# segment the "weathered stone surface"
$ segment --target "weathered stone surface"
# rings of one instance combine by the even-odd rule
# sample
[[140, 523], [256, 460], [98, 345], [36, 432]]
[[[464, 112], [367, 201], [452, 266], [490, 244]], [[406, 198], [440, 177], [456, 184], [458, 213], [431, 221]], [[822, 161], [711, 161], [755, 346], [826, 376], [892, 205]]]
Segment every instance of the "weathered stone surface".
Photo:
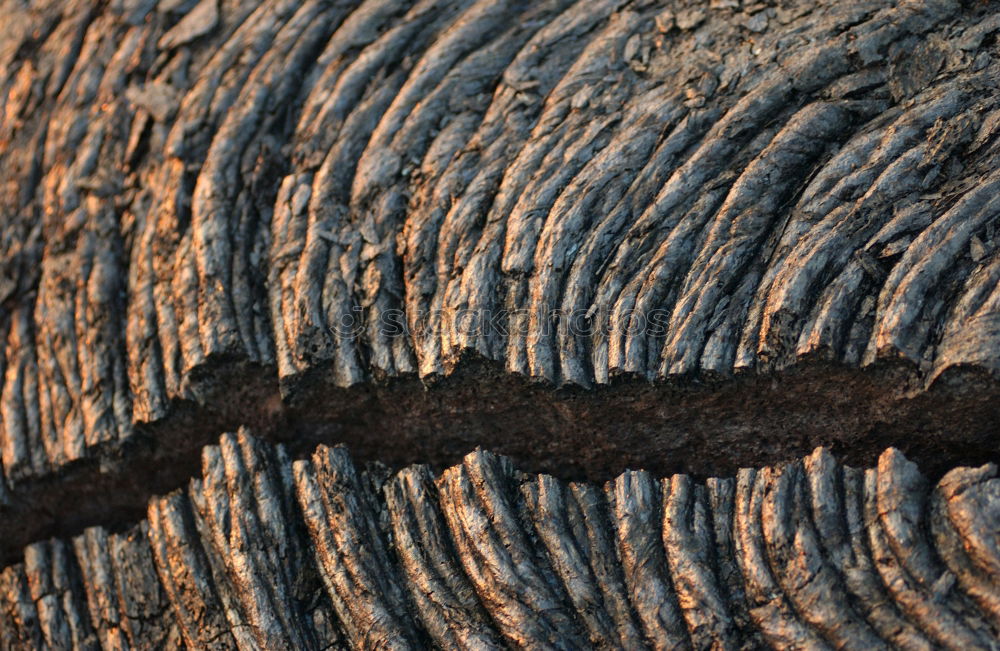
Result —
[[[999, 617], [992, 471], [955, 469], [933, 491], [897, 453], [866, 473], [842, 469], [824, 452], [778, 468], [822, 443], [866, 466], [889, 444], [916, 455], [935, 479], [962, 461], [995, 460], [1000, 407], [1000, 126], [997, 4], [954, 0], [719, 2], [676, 0], [114, 0], [106, 3], [0, 0], [0, 510], [4, 645], [95, 646], [439, 645], [696, 646], [989, 646]], [[606, 487], [517, 474], [510, 462], [479, 453], [435, 479], [427, 469], [386, 477], [354, 472], [343, 453], [322, 449], [298, 466], [242, 436], [202, 450], [217, 432], [250, 423], [301, 460], [320, 442], [348, 441], [362, 458], [451, 465], [479, 443], [512, 454], [521, 466], [566, 478], [617, 478]], [[671, 473], [732, 474], [740, 465], [759, 468], [703, 485]], [[125, 533], [106, 525], [139, 521], [142, 504], [157, 493], [144, 524]], [[171, 494], [202, 462], [203, 480]]]

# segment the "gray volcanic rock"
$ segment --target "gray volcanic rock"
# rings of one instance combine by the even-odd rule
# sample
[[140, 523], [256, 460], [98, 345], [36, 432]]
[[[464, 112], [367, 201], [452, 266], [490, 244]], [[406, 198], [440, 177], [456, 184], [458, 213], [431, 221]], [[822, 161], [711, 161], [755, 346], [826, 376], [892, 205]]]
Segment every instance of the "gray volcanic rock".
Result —
[[[972, 0], [539, 0], [68, 0], [0, 0], [0, 567], [0, 645], [7, 647], [605, 647], [995, 647], [1000, 610], [995, 471], [996, 454], [1000, 413], [1000, 6]], [[338, 443], [348, 443], [361, 460], [388, 463], [359, 472]], [[249, 425], [265, 440], [239, 435], [216, 434]], [[899, 450], [921, 462], [926, 480]]]

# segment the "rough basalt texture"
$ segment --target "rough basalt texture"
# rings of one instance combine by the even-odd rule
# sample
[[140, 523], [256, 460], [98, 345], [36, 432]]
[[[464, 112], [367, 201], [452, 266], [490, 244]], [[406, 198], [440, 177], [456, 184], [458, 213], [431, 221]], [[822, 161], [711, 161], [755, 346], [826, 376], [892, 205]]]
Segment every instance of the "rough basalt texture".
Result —
[[601, 486], [521, 473], [505, 458], [479, 450], [437, 476], [426, 466], [412, 466], [394, 474], [377, 464], [358, 469], [344, 448], [320, 446], [310, 458], [292, 462], [286, 452], [239, 431], [204, 449], [201, 475], [185, 488], [149, 501], [148, 519], [115, 533], [94, 527], [71, 539], [30, 544], [22, 562], [0, 572], [0, 643], [5, 648], [235, 648], [480, 649], [683, 648], [994, 649], [1000, 647], [1000, 483], [995, 466], [955, 468], [934, 485], [894, 448], [883, 452], [876, 468], [861, 470], [839, 465], [825, 448], [791, 464], [739, 471], [735, 478], [695, 481], [685, 474], [659, 479], [644, 471], [628, 471]]
[[[996, 460], [1000, 409], [1000, 5], [980, 0], [415, 0], [0, 0], [0, 567], [3, 646], [98, 647], [598, 647], [990, 648], [998, 633], [997, 487], [993, 468], [951, 470], [957, 465]], [[887, 445], [916, 455], [936, 487], [892, 450], [862, 474], [832, 460], [868, 467]], [[339, 442], [390, 465], [357, 472], [341, 448], [315, 447]], [[201, 451], [216, 435], [247, 423], [289, 452], [235, 434]], [[512, 454], [514, 462], [481, 451], [445, 471], [478, 445]], [[833, 449], [784, 466], [821, 443]]]

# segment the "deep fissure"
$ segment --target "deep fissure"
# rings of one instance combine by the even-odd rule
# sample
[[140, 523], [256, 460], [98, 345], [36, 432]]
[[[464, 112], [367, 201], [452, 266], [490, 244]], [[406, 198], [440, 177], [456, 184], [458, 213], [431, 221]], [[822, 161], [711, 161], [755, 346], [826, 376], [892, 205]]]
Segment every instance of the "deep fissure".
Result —
[[26, 544], [53, 536], [71, 536], [98, 524], [114, 531], [144, 518], [148, 498], [181, 488], [200, 473], [200, 452], [222, 433], [246, 424], [257, 437], [285, 444], [293, 457], [304, 458], [320, 443], [346, 445], [357, 462], [381, 461], [394, 469], [423, 462], [440, 471], [479, 446], [511, 457], [521, 470], [548, 473], [567, 480], [605, 481], [628, 469], [645, 469], [660, 477], [683, 472], [699, 478], [733, 475], [738, 468], [782, 463], [806, 454], [822, 444], [845, 463], [870, 467], [887, 446], [898, 447], [933, 480], [952, 467], [999, 461], [1000, 382], [978, 371], [954, 370], [923, 391], [916, 370], [904, 363], [860, 370], [818, 362], [803, 362], [783, 371], [711, 380], [691, 378], [660, 384], [627, 377], [595, 389], [557, 388], [506, 373], [494, 363], [470, 359], [448, 376], [426, 383], [411, 377], [344, 389], [327, 385], [319, 371], [298, 380], [290, 398], [282, 399], [273, 369], [218, 360], [202, 373], [192, 392], [199, 400], [176, 401], [165, 419], [138, 426], [135, 437], [43, 478], [15, 483], [3, 511], [9, 526], [1, 542], [4, 565], [18, 561]]

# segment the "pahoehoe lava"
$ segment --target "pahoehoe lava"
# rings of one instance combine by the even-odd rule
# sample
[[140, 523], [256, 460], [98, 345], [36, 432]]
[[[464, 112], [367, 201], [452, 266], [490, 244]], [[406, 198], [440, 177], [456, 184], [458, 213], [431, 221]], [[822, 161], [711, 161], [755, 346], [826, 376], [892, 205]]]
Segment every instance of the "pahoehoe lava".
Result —
[[[219, 645], [364, 646], [377, 639], [407, 645], [671, 645], [987, 646], [1000, 627], [1000, 551], [982, 537], [1000, 514], [993, 470], [960, 468], [1000, 461], [1000, 4], [974, 0], [0, 0], [0, 535], [0, 644], [10, 646]], [[339, 547], [334, 505], [363, 493], [358, 518], [338, 524], [381, 540], [372, 553]], [[338, 552], [380, 598], [351, 600], [338, 577]], [[503, 543], [520, 555], [518, 581], [504, 583], [487, 568]], [[236, 490], [243, 463], [267, 468], [252, 495]], [[336, 444], [370, 467], [360, 488]], [[289, 554], [277, 559], [247, 540], [251, 532]], [[583, 535], [596, 521], [616, 529], [615, 540]], [[415, 585], [433, 586], [446, 602], [426, 602]], [[430, 528], [400, 547], [417, 520]], [[642, 589], [670, 605], [657, 614]]]

